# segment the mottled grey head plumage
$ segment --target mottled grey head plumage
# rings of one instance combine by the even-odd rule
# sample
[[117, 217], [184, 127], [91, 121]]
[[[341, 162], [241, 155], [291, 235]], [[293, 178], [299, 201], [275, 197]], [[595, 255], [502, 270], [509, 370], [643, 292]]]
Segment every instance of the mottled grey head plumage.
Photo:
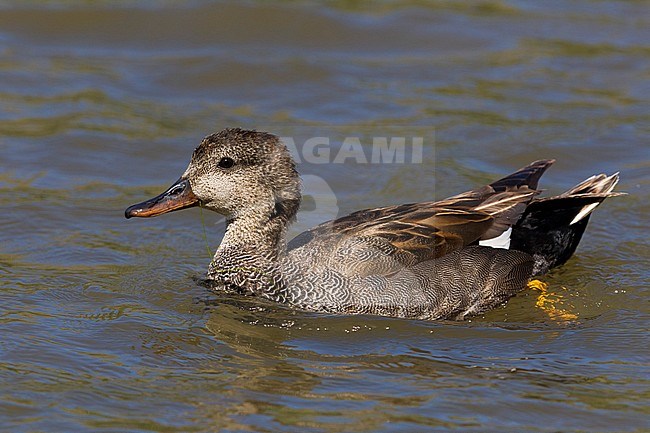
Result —
[[[271, 210], [273, 215], [289, 222], [294, 218], [299, 206], [301, 197], [299, 176], [289, 152], [276, 136], [268, 133], [231, 128], [205, 137], [201, 143], [193, 152], [190, 164], [184, 175], [190, 182], [194, 194], [200, 199], [203, 206], [223, 214], [230, 219], [260, 208], [264, 211]], [[220, 162], [227, 158], [232, 161], [232, 166], [226, 167], [220, 166]]]

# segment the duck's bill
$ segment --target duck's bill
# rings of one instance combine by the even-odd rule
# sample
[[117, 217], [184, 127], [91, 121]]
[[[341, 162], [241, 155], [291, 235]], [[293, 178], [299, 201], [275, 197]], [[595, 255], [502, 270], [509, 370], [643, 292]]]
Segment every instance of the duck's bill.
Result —
[[195, 206], [199, 204], [199, 200], [192, 191], [188, 180], [181, 178], [169, 188], [161, 194], [149, 200], [128, 207], [125, 211], [125, 218], [138, 217], [151, 217], [178, 210]]

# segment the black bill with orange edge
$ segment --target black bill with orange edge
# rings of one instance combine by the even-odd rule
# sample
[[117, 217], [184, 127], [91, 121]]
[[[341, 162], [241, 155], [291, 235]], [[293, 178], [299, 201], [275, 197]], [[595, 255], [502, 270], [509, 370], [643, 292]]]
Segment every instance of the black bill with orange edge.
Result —
[[173, 185], [160, 195], [146, 201], [128, 207], [125, 211], [125, 216], [127, 219], [133, 217], [151, 217], [163, 214], [169, 212], [199, 205], [199, 200], [192, 191], [188, 180], [180, 177]]

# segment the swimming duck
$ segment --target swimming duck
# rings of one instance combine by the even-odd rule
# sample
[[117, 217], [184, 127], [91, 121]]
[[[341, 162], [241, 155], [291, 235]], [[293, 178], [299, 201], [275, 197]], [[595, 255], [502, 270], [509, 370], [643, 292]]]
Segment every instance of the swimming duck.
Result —
[[484, 312], [501, 304], [524, 287], [530, 279], [566, 262], [576, 249], [592, 212], [605, 198], [620, 194], [613, 191], [619, 174], [593, 176], [556, 197], [536, 198], [538, 179], [555, 160], [540, 160], [488, 185], [442, 200], [367, 209], [321, 224], [286, 242], [287, 227], [295, 219], [301, 200], [300, 178], [290, 153], [278, 137], [269, 133], [239, 129], [227, 129], [206, 137], [194, 151], [188, 168], [174, 184], [159, 196], [126, 208], [125, 217], [150, 217], [198, 205], [224, 215], [227, 222], [224, 237], [209, 266], [206, 278], [215, 289], [233, 290], [242, 294], [256, 296], [305, 310], [347, 314], [369, 314], [424, 319], [459, 319]]

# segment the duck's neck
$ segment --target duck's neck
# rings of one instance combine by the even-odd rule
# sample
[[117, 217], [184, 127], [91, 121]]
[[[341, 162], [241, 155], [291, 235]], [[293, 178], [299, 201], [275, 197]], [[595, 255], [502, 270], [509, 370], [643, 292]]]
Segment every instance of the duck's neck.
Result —
[[265, 212], [261, 211], [251, 211], [229, 220], [224, 237], [210, 265], [207, 277], [221, 284], [247, 293], [263, 296], [275, 300], [283, 299], [284, 287], [281, 274], [279, 261], [286, 253], [286, 229], [297, 210], [297, 203], [290, 214], [279, 208]]
[[285, 201], [281, 203], [256, 207], [233, 217], [228, 220], [224, 237], [212, 261], [211, 267], [233, 265], [232, 259], [240, 254], [243, 260], [247, 260], [251, 257], [263, 258], [272, 262], [276, 261], [286, 253], [286, 235], [287, 227], [295, 218], [299, 205], [299, 201]]
[[286, 230], [287, 222], [275, 217], [266, 215], [248, 215], [227, 221], [227, 227], [222, 241], [216, 253], [213, 261], [218, 260], [222, 256], [224, 252], [234, 250], [248, 253], [267, 258], [270, 260], [276, 260], [286, 252]]

